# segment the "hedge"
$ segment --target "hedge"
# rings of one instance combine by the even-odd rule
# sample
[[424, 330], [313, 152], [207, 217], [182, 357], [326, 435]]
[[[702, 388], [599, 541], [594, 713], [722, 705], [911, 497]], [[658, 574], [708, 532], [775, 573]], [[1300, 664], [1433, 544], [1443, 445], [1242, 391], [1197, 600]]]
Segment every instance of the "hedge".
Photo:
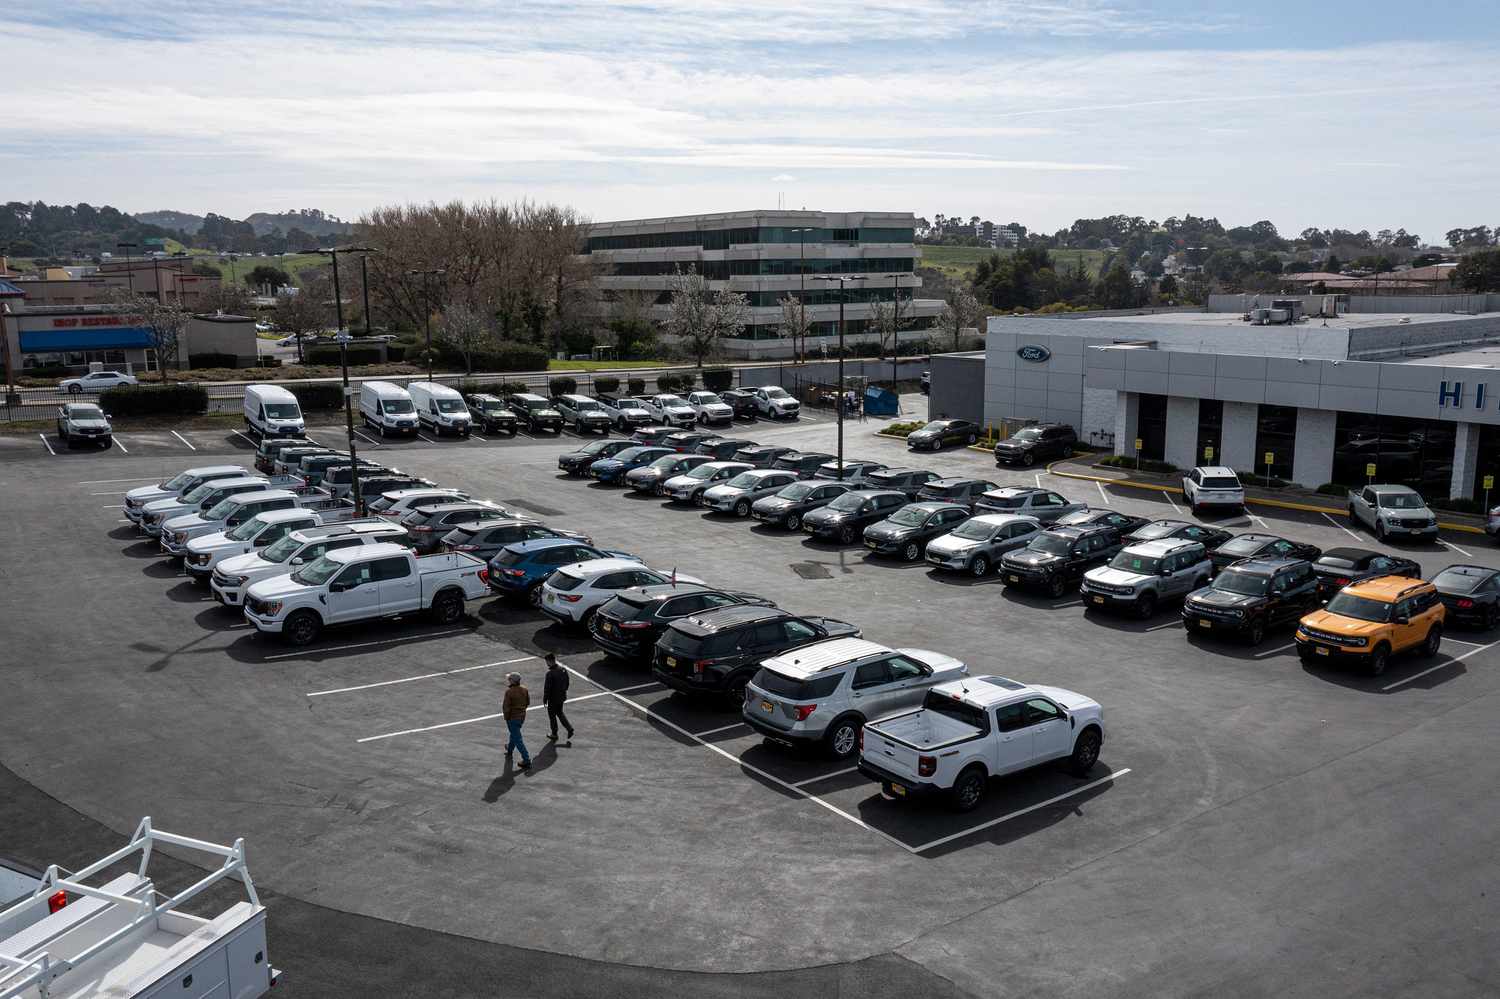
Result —
[[304, 411], [337, 409], [343, 407], [343, 390], [341, 384], [312, 383], [308, 384], [294, 384], [287, 387], [297, 400], [299, 405]]
[[620, 378], [616, 376], [600, 376], [593, 379], [593, 383], [595, 391], [600, 393], [609, 394], [615, 393], [619, 389], [620, 383]]
[[524, 383], [507, 381], [500, 382], [486, 381], [471, 381], [461, 383], [457, 389], [463, 394], [484, 394], [500, 396], [528, 392], [528, 388]]
[[645, 379], [637, 377], [629, 377], [627, 383], [628, 391], [631, 396], [638, 396], [644, 394], [645, 390]]
[[926, 425], [921, 421], [907, 421], [905, 422], [896, 422], [888, 425], [879, 432], [883, 434], [904, 437]]
[[[535, 346], [515, 343], [505, 345], [494, 351], [477, 352], [471, 355], [472, 370], [501, 372], [520, 371], [544, 371], [548, 369], [549, 357], [548, 352], [543, 348]], [[456, 361], [451, 363], [461, 364], [463, 358], [459, 357]]]
[[1171, 463], [1152, 459], [1112, 455], [1098, 461], [1097, 465], [1130, 469], [1169, 474], [1179, 471], [1178, 467]]
[[[315, 365], [338, 365], [342, 364], [340, 348], [334, 347], [325, 347], [321, 345], [305, 349], [304, 355], [305, 363]], [[347, 347], [347, 362], [350, 366], [382, 363], [382, 356], [380, 347], [361, 346], [355, 347]]]
[[114, 418], [142, 416], [187, 416], [204, 414], [208, 407], [208, 393], [202, 385], [173, 384], [164, 386], [128, 386], [109, 389], [101, 393], [100, 406]]
[[189, 355], [189, 368], [195, 369], [216, 368], [227, 368], [232, 369], [237, 367], [238, 356], [233, 354], [214, 352], [206, 352]]
[[548, 386], [552, 397], [568, 394], [577, 394], [577, 380], [570, 376], [558, 376], [549, 379]]
[[395, 362], [405, 361], [406, 349], [405, 345], [394, 343], [386, 343], [386, 356], [388, 361]]
[[732, 369], [725, 367], [705, 368], [702, 374], [704, 388], [716, 392], [724, 391], [732, 387], [734, 379], [734, 373]]
[[693, 388], [696, 376], [690, 372], [680, 373], [664, 372], [656, 377], [656, 382], [659, 392], [666, 393], [674, 393], [687, 391]]

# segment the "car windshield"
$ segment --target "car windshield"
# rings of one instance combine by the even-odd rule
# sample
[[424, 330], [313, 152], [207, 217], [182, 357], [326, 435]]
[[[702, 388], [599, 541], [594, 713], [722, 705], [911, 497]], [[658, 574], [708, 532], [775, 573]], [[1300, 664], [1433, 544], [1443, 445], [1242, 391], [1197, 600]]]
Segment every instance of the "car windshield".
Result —
[[890, 523], [900, 526], [922, 526], [930, 512], [928, 511], [915, 507], [905, 507], [888, 518]]
[[665, 407], [676, 406], [682, 406], [686, 405], [681, 398], [674, 395], [665, 395], [658, 398], [658, 404]]
[[193, 476], [187, 472], [181, 472], [160, 484], [159, 488], [169, 491], [174, 491], [182, 488], [193, 480]]
[[995, 525], [987, 524], [982, 522], [970, 521], [961, 525], [950, 534], [955, 537], [975, 541], [988, 540], [996, 529]]
[[408, 399], [388, 399], [383, 402], [382, 407], [384, 412], [388, 414], [403, 414], [412, 413], [414, 409], [412, 402]]
[[76, 419], [103, 419], [104, 415], [98, 406], [90, 404], [75, 404], [70, 409], [70, 417]]
[[259, 556], [267, 562], [280, 563], [285, 562], [305, 543], [292, 535], [288, 534], [263, 550]]
[[1389, 509], [1421, 509], [1425, 504], [1419, 495], [1399, 493], [1397, 494], [1382, 494], [1378, 496], [1380, 506]]
[[719, 470], [706, 463], [694, 468], [686, 473], [687, 478], [698, 480], [706, 479], [715, 474]]
[[1439, 589], [1451, 592], [1471, 592], [1486, 578], [1487, 574], [1478, 573], [1471, 569], [1451, 568], [1443, 571], [1433, 578], [1433, 582]]
[[643, 410], [645, 407], [641, 400], [633, 398], [628, 398], [619, 400], [616, 405], [617, 409]]
[[500, 401], [491, 399], [492, 400], [483, 400], [479, 401], [475, 404], [478, 408], [487, 413], [492, 412], [500, 412], [504, 409], [503, 405]]
[[278, 419], [293, 419], [301, 416], [298, 406], [294, 403], [269, 403], [264, 406], [267, 417]]
[[1115, 556], [1108, 565], [1113, 568], [1144, 575], [1154, 575], [1160, 570], [1161, 560], [1157, 558], [1138, 555], [1123, 551]]
[[221, 520], [227, 518], [232, 511], [237, 508], [237, 501], [235, 497], [231, 496], [223, 499], [208, 509], [204, 515], [205, 520]]
[[227, 538], [234, 541], [248, 541], [257, 535], [267, 525], [258, 518], [251, 518], [227, 532]]
[[587, 444], [580, 448], [580, 453], [587, 454], [597, 454], [604, 450], [612, 442], [608, 440], [598, 440]]
[[1359, 596], [1346, 592], [1339, 592], [1326, 604], [1326, 609], [1329, 613], [1364, 621], [1382, 623], [1389, 620], [1392, 604]]
[[1268, 543], [1268, 539], [1261, 537], [1242, 537], [1233, 539], [1220, 546], [1218, 551], [1225, 554], [1251, 554], [1258, 551]]
[[575, 411], [587, 411], [596, 410], [600, 408], [598, 403], [592, 400], [586, 399], [573, 401], [572, 405]]
[[616, 459], [623, 462], [627, 462], [638, 458], [649, 451], [648, 447], [638, 446], [621, 449], [615, 456]]
[[1268, 588], [1268, 577], [1235, 571], [1231, 569], [1220, 574], [1212, 584], [1212, 588], [1239, 595], [1259, 596], [1265, 594]]
[[790, 398], [790, 395], [783, 388], [777, 387], [772, 387], [765, 390], [766, 395], [772, 399], [781, 399]]
[[1228, 477], [1204, 477], [1201, 488], [1210, 489], [1236, 490], [1241, 488], [1241, 484], [1237, 479]]
[[663, 471], [669, 471], [678, 467], [683, 462], [680, 457], [673, 455], [667, 455], [659, 458], [650, 463], [649, 467]]
[[723, 400], [716, 394], [709, 392], [695, 393], [693, 397], [694, 402], [701, 405], [716, 404], [722, 404]]
[[853, 512], [859, 510], [865, 502], [865, 498], [855, 493], [844, 493], [835, 499], [828, 505], [829, 509], [842, 512]]
[[924, 431], [940, 431], [946, 429], [948, 425], [948, 421], [931, 421], [920, 429]]
[[1065, 537], [1043, 533], [1031, 541], [1028, 547], [1034, 551], [1055, 555], [1068, 555], [1071, 551], [1072, 541]]
[[999, 496], [987, 495], [983, 500], [986, 506], [1003, 509], [1019, 509], [1025, 506], [1025, 498], [1021, 496]]
[[466, 408], [461, 400], [444, 398], [434, 400], [440, 413], [457, 413], [466, 412]]
[[320, 585], [326, 582], [343, 567], [343, 563], [334, 560], [325, 555], [299, 569], [291, 575], [293, 581], [306, 585]]
[[1011, 440], [1022, 442], [1033, 442], [1041, 439], [1042, 435], [1040, 431], [1032, 429], [1018, 431]]
[[529, 410], [539, 411], [549, 408], [549, 403], [545, 400], [538, 398], [534, 399], [523, 399], [522, 404]]
[[780, 490], [777, 495], [781, 498], [794, 501], [799, 501], [804, 499], [812, 493], [815, 487], [809, 484], [803, 483], [793, 483]]
[[183, 498], [184, 502], [193, 503], [199, 503], [206, 499], [214, 490], [215, 486], [211, 483], [203, 483], [198, 486], [186, 494]]

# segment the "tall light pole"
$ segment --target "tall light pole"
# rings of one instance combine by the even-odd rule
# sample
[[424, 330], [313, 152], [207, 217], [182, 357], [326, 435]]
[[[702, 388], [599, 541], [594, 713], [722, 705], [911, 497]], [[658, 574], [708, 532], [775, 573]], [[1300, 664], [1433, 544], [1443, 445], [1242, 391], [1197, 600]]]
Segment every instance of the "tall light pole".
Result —
[[801, 227], [790, 230], [799, 234], [799, 273], [801, 277], [801, 287], [799, 301], [799, 332], [801, 344], [795, 345], [799, 364], [806, 360], [803, 356], [807, 327], [805, 315], [806, 281], [805, 250], [805, 238], [807, 233], [814, 230], [810, 227]]
[[129, 291], [132, 297], [134, 293], [133, 280], [133, 261], [131, 251], [140, 244], [133, 242], [121, 242], [116, 244], [116, 249], [123, 249], [126, 251], [127, 273], [127, 278]]
[[352, 246], [316, 249], [312, 252], [329, 256], [332, 266], [337, 328], [336, 338], [339, 343], [342, 375], [342, 383], [348, 444], [351, 461], [351, 489], [355, 505], [355, 516], [362, 516], [364, 512], [364, 503], [359, 484], [359, 469], [352, 414], [352, 394], [350, 390], [347, 356], [347, 346], [350, 336], [344, 328], [337, 258], [339, 253], [362, 253], [374, 252], [372, 248]]
[[899, 350], [900, 316], [900, 290], [899, 285], [901, 274], [897, 271], [893, 276], [894, 285], [893, 314], [892, 373], [892, 393], [897, 396], [898, 408], [898, 415], [900, 410], [899, 401], [899, 392], [897, 383], [898, 369], [897, 361]]
[[838, 378], [836, 397], [837, 431], [837, 478], [842, 481], [843, 471], [844, 441], [844, 411], [845, 407], [844, 380], [845, 303], [846, 299], [845, 288], [846, 282], [857, 282], [867, 280], [865, 275], [849, 276], [841, 275], [815, 276], [815, 280], [838, 282], [839, 287], [838, 350], [838, 360], [837, 364]]
[[417, 269], [407, 271], [408, 276], [419, 276], [423, 278], [424, 301], [424, 311], [426, 334], [426, 346], [425, 351], [428, 370], [428, 381], [431, 382], [433, 377], [432, 362], [431, 333], [431, 319], [432, 303], [429, 279], [434, 276], [440, 276], [445, 274], [445, 270], [441, 268]]

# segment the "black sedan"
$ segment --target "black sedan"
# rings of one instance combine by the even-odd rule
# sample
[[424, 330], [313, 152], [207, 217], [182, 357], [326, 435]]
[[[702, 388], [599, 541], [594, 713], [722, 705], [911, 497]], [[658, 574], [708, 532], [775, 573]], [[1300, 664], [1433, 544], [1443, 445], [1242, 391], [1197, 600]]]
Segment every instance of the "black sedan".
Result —
[[635, 441], [618, 439], [605, 439], [591, 442], [576, 451], [563, 454], [558, 459], [558, 467], [572, 477], [586, 475], [592, 463], [599, 460], [611, 458], [625, 449], [636, 445]]
[[917, 502], [903, 507], [887, 518], [865, 528], [863, 535], [865, 546], [873, 553], [879, 555], [895, 555], [908, 562], [915, 562], [922, 558], [929, 541], [955, 528], [971, 515], [967, 506], [943, 502]]
[[1073, 526], [1079, 527], [1101, 525], [1113, 528], [1123, 536], [1139, 529], [1148, 522], [1146, 518], [1124, 514], [1105, 508], [1089, 508], [1067, 514], [1057, 519], [1052, 526], [1058, 527]]
[[1355, 582], [1379, 576], [1392, 575], [1420, 579], [1422, 575], [1421, 567], [1415, 560], [1360, 548], [1340, 547], [1327, 550], [1312, 563], [1317, 579], [1317, 593], [1320, 600], [1328, 600], [1343, 587]]
[[1315, 561], [1322, 555], [1321, 549], [1314, 545], [1295, 542], [1275, 536], [1257, 533], [1248, 533], [1235, 536], [1209, 552], [1215, 573], [1236, 562], [1251, 558], [1279, 558]]
[[972, 445], [976, 443], [984, 430], [972, 421], [961, 419], [932, 420], [921, 428], [908, 434], [906, 439], [908, 447], [913, 450], [929, 450], [936, 451], [949, 444]]
[[1200, 541], [1210, 552], [1233, 537], [1230, 531], [1212, 527], [1169, 519], [1148, 522], [1128, 533], [1126, 539], [1128, 543], [1179, 538], [1187, 540]]
[[689, 615], [736, 604], [775, 606], [775, 602], [751, 593], [722, 590], [703, 585], [680, 583], [676, 585], [658, 584], [627, 589], [603, 604], [593, 616], [589, 628], [593, 640], [608, 656], [628, 660], [650, 660], [655, 644], [672, 621]]
[[497, 396], [487, 394], [477, 393], [465, 396], [465, 401], [475, 425], [481, 428], [483, 432], [500, 432], [512, 437], [516, 435], [518, 427], [518, 421], [514, 412]]
[[1484, 567], [1471, 565], [1454, 565], [1443, 570], [1432, 580], [1446, 609], [1448, 619], [1492, 629], [1500, 622], [1500, 571]]

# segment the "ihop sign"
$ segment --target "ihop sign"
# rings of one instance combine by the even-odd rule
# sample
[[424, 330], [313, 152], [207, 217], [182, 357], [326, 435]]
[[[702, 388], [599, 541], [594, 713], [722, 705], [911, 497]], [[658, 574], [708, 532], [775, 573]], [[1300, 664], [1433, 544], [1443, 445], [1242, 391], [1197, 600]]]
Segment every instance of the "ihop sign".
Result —
[[[1438, 404], [1440, 408], [1450, 408], [1461, 409], [1465, 408], [1465, 383], [1461, 381], [1450, 382], [1444, 379], [1440, 384], [1438, 396]], [[1475, 384], [1471, 408], [1477, 411], [1485, 409], [1487, 384], [1482, 382]]]

